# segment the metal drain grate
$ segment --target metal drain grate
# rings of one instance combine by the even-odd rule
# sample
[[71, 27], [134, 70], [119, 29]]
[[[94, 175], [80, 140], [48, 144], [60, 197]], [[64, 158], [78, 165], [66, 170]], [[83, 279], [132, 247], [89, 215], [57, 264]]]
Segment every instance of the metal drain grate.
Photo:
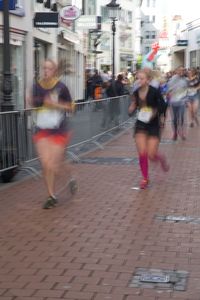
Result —
[[155, 219], [163, 221], [178, 223], [181, 222], [196, 224], [200, 224], [200, 217], [183, 216], [167, 215], [157, 215], [156, 214]]
[[155, 269], [137, 268], [129, 284], [129, 287], [138, 288], [149, 288], [161, 290], [178, 291], [185, 291], [186, 289], [187, 282], [189, 273], [185, 271], [182, 271]]
[[118, 157], [86, 157], [88, 158], [82, 158], [78, 163], [87, 164], [91, 164], [108, 165], [125, 165], [138, 164], [138, 159], [136, 158]]

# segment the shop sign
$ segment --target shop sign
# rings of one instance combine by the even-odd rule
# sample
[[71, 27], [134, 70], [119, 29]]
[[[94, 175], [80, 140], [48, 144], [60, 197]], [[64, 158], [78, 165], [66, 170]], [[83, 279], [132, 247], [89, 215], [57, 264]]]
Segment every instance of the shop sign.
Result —
[[58, 13], [56, 12], [37, 12], [36, 14], [35, 12], [34, 23], [34, 27], [45, 28], [57, 28], [58, 26]]
[[[16, 0], [9, 0], [9, 10], [15, 10]], [[6, 1], [4, 0], [0, 0], [0, 11], [4, 10], [3, 9], [3, 1]]]
[[76, 22], [76, 29], [81, 30], [101, 30], [101, 16], [91, 15], [82, 15]]
[[72, 21], [78, 19], [80, 17], [81, 13], [80, 9], [73, 5], [69, 5], [64, 7], [60, 10], [60, 15], [62, 22], [63, 20]]
[[179, 46], [187, 46], [188, 44], [188, 40], [177, 40], [177, 41], [176, 45]]

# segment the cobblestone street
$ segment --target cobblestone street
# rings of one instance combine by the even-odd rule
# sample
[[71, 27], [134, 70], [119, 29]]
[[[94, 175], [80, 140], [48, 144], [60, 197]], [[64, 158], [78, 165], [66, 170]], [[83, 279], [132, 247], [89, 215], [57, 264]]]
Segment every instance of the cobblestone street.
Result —
[[[163, 300], [167, 299], [186, 300], [200, 300], [200, 234], [200, 189], [199, 185], [200, 171], [200, 131], [198, 127], [188, 129], [188, 136], [186, 141], [171, 142], [171, 125], [167, 122], [160, 148], [167, 155], [171, 167], [169, 173], [163, 174], [158, 165], [150, 164], [150, 187], [146, 190], [137, 190], [140, 174], [135, 146], [132, 136], [132, 129], [126, 132], [118, 138], [105, 145], [104, 150], [97, 150], [82, 157], [80, 162], [73, 165], [79, 184], [79, 191], [74, 197], [70, 196], [66, 188], [60, 193], [58, 207], [44, 211], [41, 207], [46, 197], [46, 191], [42, 180], [35, 180], [29, 177], [10, 184], [0, 185], [0, 300], [55, 300], [59, 299], [78, 300]], [[63, 173], [60, 188], [67, 182]]]

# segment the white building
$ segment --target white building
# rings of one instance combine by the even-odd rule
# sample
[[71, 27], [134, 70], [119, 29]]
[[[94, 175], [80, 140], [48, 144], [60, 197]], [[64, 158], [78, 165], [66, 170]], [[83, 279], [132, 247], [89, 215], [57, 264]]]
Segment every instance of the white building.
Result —
[[[42, 12], [53, 13], [52, 10], [53, 4], [57, 3], [58, 14], [62, 8], [61, 4], [66, 5], [66, 1], [60, 1], [52, 0], [48, 3], [52, 6], [45, 8], [43, 3], [39, 0], [30, 1], [22, 0], [17, 0], [17, 6], [15, 11], [10, 11], [10, 37], [11, 59], [11, 71], [13, 74], [13, 102], [16, 109], [20, 109], [26, 107], [26, 103], [25, 99], [26, 91], [32, 84], [34, 79], [40, 77], [41, 71], [41, 63], [46, 58], [51, 58], [57, 61], [62, 61], [63, 70], [63, 74], [62, 78], [69, 88], [73, 100], [84, 99], [84, 90], [85, 86], [84, 77], [85, 56], [84, 49], [83, 36], [74, 32], [73, 23], [67, 25], [59, 22], [59, 28], [42, 28], [33, 26], [35, 13]], [[0, 68], [1, 80], [3, 76], [3, 49], [2, 45], [3, 41], [3, 26], [0, 26]], [[3, 25], [3, 12], [0, 12], [0, 25]]]
[[[115, 68], [116, 74], [122, 71], [127, 71], [128, 67], [129, 68], [134, 70], [137, 57], [135, 49], [136, 49], [135, 41], [136, 39], [135, 28], [137, 12], [137, 6], [140, 1], [136, 0], [118, 0], [117, 3], [120, 4], [121, 10], [121, 14], [120, 19], [115, 22], [116, 27], [115, 42]], [[97, 49], [98, 50], [103, 52], [95, 55], [92, 51], [94, 50], [92, 42], [90, 43], [89, 52], [87, 59], [87, 68], [93, 68], [95, 67], [100, 70], [105, 69], [112, 70], [112, 46], [113, 48], [112, 39], [113, 39], [111, 25], [111, 21], [108, 17], [108, 9], [106, 5], [111, 2], [108, 0], [103, 0], [93, 1], [87, 0], [85, 7], [85, 15], [94, 15], [101, 16], [102, 20], [101, 31], [100, 43]], [[89, 42], [94, 38], [94, 34], [89, 36]]]

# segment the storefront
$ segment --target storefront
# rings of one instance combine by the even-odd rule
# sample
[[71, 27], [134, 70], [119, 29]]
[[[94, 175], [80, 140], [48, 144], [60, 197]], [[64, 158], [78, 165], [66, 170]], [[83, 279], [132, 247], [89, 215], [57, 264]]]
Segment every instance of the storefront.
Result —
[[84, 75], [83, 73], [85, 61], [84, 60], [84, 55], [81, 50], [82, 50], [81, 46], [80, 39], [77, 33], [69, 31], [65, 28], [61, 28], [60, 33], [58, 37], [58, 57], [59, 69], [61, 77], [63, 81], [68, 87], [74, 101], [84, 98]]

